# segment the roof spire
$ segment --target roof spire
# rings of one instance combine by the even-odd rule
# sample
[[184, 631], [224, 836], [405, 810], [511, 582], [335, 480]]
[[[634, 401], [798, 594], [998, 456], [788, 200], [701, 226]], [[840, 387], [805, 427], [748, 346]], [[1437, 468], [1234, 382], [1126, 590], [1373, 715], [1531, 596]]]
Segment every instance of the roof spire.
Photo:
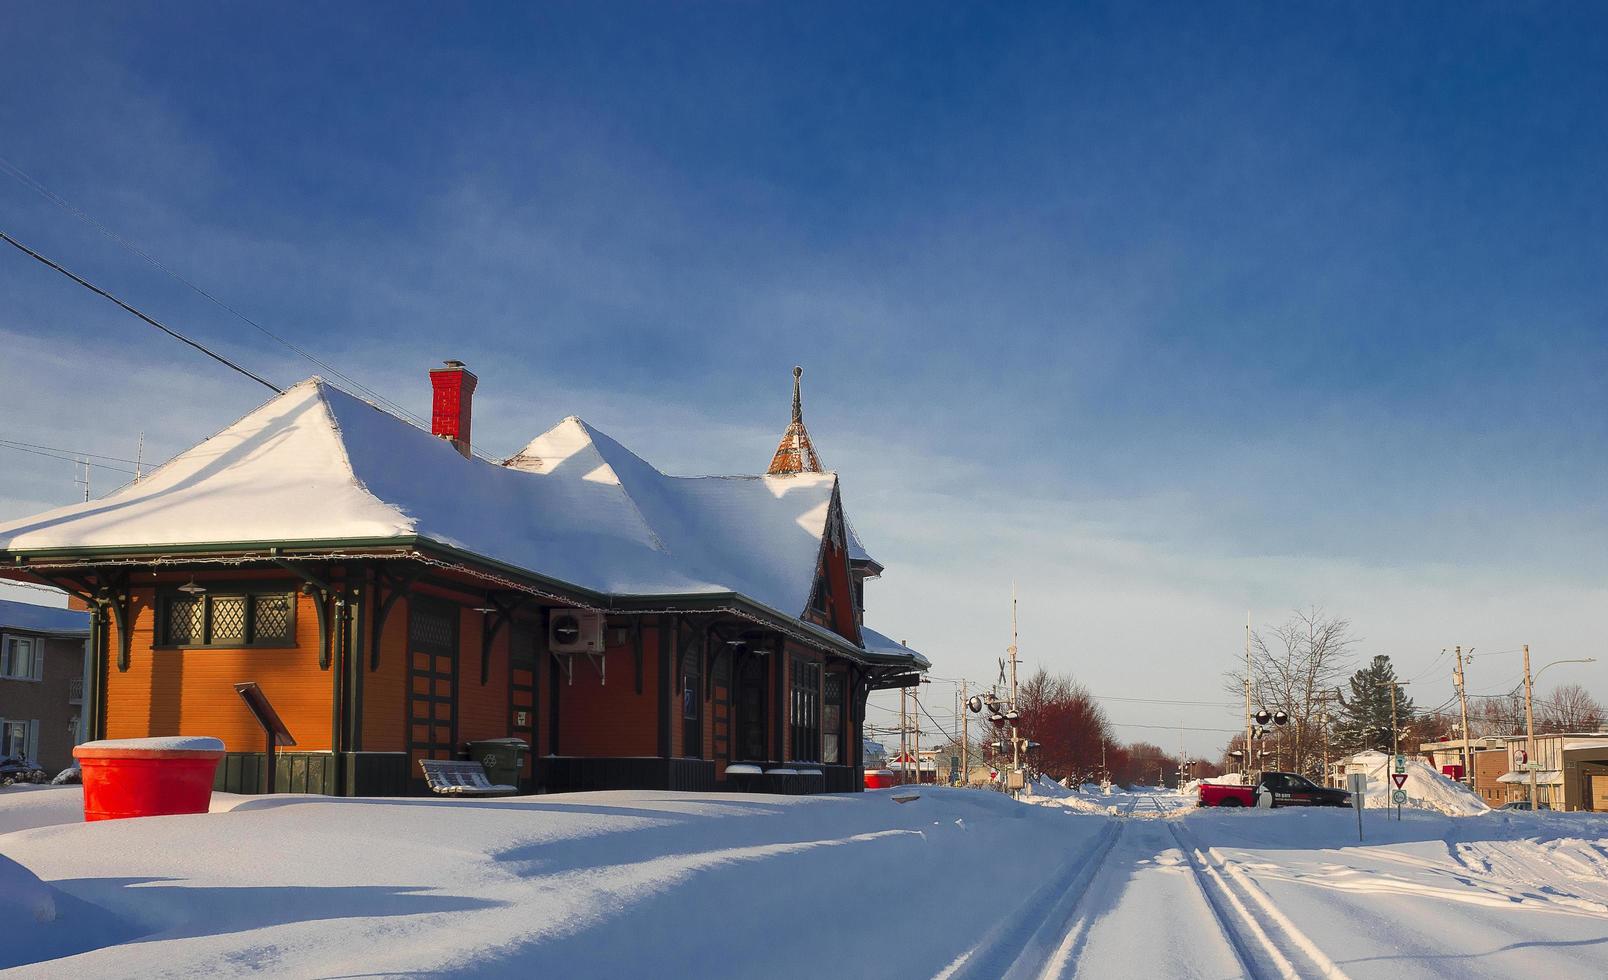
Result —
[[793, 390], [792, 417], [770, 464], [767, 475], [784, 475], [808, 472], [821, 472], [822, 468], [803, 422], [801, 402], [801, 382], [802, 368], [796, 365], [793, 370], [794, 381]]
[[802, 424], [801, 393], [801, 384], [802, 366], [794, 366], [793, 371], [794, 378], [792, 410], [792, 422], [796, 424]]

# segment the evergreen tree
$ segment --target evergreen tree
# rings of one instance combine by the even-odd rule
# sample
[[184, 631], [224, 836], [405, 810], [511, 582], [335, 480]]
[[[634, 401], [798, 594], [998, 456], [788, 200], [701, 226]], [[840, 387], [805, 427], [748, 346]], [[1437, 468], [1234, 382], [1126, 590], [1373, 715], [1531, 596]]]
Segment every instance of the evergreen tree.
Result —
[[1337, 739], [1351, 753], [1370, 749], [1388, 753], [1392, 750], [1391, 686], [1395, 687], [1397, 721], [1404, 727], [1414, 714], [1413, 703], [1396, 680], [1394, 669], [1389, 657], [1382, 655], [1373, 658], [1371, 663], [1354, 674], [1349, 681], [1350, 698], [1343, 691], [1339, 693], [1341, 717], [1337, 730]]

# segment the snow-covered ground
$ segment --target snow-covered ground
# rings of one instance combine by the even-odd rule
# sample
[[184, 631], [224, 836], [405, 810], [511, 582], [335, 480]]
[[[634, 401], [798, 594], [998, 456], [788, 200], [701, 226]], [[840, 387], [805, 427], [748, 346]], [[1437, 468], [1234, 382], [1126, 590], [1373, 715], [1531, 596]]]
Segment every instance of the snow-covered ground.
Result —
[[0, 790], [0, 913], [9, 926], [0, 961], [25, 976], [449, 974], [619, 976], [1114, 977], [1141, 976], [1580, 977], [1608, 975], [1608, 816], [1487, 812], [1463, 817], [1410, 808], [1399, 823], [1369, 809], [1360, 845], [1353, 810], [1197, 811], [1190, 796], [1141, 788], [1094, 794], [1043, 787], [1027, 806], [992, 792], [925, 788], [903, 805], [888, 792], [813, 798], [624, 792], [481, 801], [216, 797], [214, 814], [81, 824], [77, 786]]

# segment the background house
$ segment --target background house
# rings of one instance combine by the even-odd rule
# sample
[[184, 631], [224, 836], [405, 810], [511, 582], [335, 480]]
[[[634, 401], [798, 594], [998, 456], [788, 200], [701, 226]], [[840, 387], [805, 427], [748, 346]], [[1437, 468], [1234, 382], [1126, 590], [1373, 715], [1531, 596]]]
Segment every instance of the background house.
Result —
[[71, 748], [80, 741], [83, 686], [90, 621], [89, 613], [0, 599], [0, 757], [21, 756], [53, 773], [72, 765]]

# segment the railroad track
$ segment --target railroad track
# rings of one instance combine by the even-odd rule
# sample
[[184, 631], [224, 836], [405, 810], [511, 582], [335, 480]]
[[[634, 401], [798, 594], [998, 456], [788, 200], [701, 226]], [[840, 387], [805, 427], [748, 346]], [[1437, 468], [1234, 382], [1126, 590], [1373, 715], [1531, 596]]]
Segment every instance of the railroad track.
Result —
[[1211, 849], [1202, 849], [1189, 833], [1168, 820], [1168, 828], [1194, 873], [1194, 878], [1248, 977], [1293, 980], [1314, 977], [1347, 980], [1347, 975], [1273, 903], [1270, 897], [1242, 870], [1217, 856]]

